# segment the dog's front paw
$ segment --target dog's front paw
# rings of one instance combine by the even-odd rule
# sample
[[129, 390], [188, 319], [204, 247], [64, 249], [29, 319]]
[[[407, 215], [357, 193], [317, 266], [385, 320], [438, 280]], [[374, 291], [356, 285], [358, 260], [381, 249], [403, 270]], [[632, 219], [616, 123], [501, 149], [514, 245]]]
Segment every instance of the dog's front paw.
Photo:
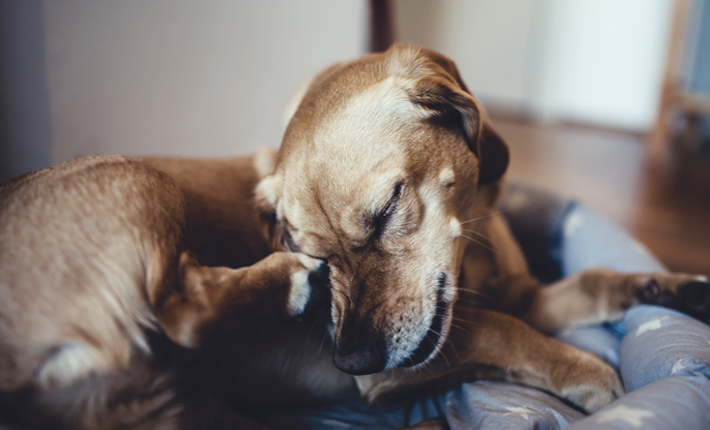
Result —
[[303, 254], [297, 253], [290, 253], [289, 255], [298, 261], [300, 267], [293, 271], [290, 277], [290, 288], [287, 306], [287, 313], [291, 316], [302, 318], [306, 318], [318, 313], [318, 311], [329, 307], [331, 299], [330, 286], [330, 270], [326, 261], [313, 258]]
[[707, 323], [710, 319], [710, 283], [705, 277], [673, 273], [657, 273], [645, 278], [637, 293], [638, 298], [642, 303], [659, 305], [678, 310]]
[[575, 359], [577, 364], [570, 368], [564, 378], [564, 387], [560, 392], [561, 396], [579, 406], [588, 412], [593, 413], [623, 395], [625, 391], [618, 375], [614, 369], [597, 357], [584, 351], [577, 351]]

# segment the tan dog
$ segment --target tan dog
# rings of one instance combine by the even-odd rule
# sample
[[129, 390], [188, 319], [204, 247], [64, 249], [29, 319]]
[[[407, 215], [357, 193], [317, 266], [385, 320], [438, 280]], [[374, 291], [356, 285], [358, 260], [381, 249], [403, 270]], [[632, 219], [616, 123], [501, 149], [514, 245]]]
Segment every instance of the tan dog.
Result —
[[[214, 162], [212, 167], [231, 199], [244, 200], [238, 210], [224, 205], [214, 210], [209, 206], [221, 200], [206, 192], [195, 198], [212, 215], [227, 215], [227, 224], [219, 225], [220, 219], [208, 219], [209, 225], [199, 225], [199, 218], [190, 218], [186, 233], [186, 209], [182, 192], [168, 176], [136, 160], [117, 156], [88, 157], [24, 176], [0, 186], [0, 419], [24, 426], [55, 428], [177, 428], [179, 423], [199, 422], [198, 427], [215, 427], [203, 416], [194, 419], [178, 405], [199, 403], [200, 399], [175, 393], [181, 382], [174, 376], [184, 354], [164, 342], [153, 342], [149, 332], [160, 331], [176, 344], [188, 347], [198, 346], [220, 326], [255, 318], [274, 318], [303, 314], [312, 294], [312, 283], [327, 282], [327, 265], [303, 254], [267, 253], [262, 241], [244, 242], [229, 249], [202, 248], [206, 240], [217, 246], [239, 228], [240, 216], [246, 226], [256, 221], [251, 207], [251, 191], [259, 177], [251, 159]], [[209, 262], [227, 259], [247, 267], [236, 269], [200, 266], [187, 248]], [[249, 424], [227, 413], [230, 423], [241, 427]], [[220, 228], [220, 239], [209, 235], [214, 227]], [[251, 232], [241, 232], [242, 239], [248, 239]], [[214, 401], [206, 407], [216, 409]], [[214, 189], [226, 195], [225, 189]]]
[[[331, 270], [334, 365], [345, 372], [360, 376], [355, 379], [361, 394], [370, 401], [419, 386], [454, 384], [477, 378], [494, 378], [536, 386], [568, 400], [593, 412], [624, 393], [617, 374], [597, 357], [558, 342], [539, 333], [573, 325], [602, 322], [620, 317], [626, 308], [641, 301], [659, 303], [671, 300], [703, 303], [710, 284], [684, 274], [622, 274], [604, 270], [589, 270], [542, 290], [529, 273], [521, 251], [495, 207], [508, 161], [508, 148], [491, 127], [480, 104], [471, 96], [452, 61], [436, 53], [406, 46], [395, 46], [385, 53], [366, 56], [351, 63], [333, 66], [314, 79], [290, 122], [283, 141], [275, 171], [257, 186], [257, 200], [275, 249], [297, 251], [328, 261]], [[490, 239], [496, 252], [466, 238], [475, 235]]]
[[[709, 286], [688, 275], [619, 274], [602, 270], [585, 272], [542, 290], [529, 274], [524, 259], [502, 218], [493, 212], [508, 161], [507, 147], [491, 128], [480, 105], [470, 95], [451, 60], [429, 51], [398, 45], [387, 52], [329, 68], [313, 80], [289, 124], [277, 161], [264, 152], [254, 159], [210, 160], [147, 159], [142, 162], [123, 157], [92, 157], [25, 176], [0, 188], [0, 399], [17, 422], [35, 425], [100, 428], [253, 426], [232, 413], [242, 405], [330, 401], [357, 391], [371, 401], [417, 387], [454, 385], [477, 378], [495, 378], [541, 387], [592, 412], [624, 392], [615, 372], [598, 358], [543, 336], [513, 314], [542, 331], [617, 318], [631, 304], [676, 298], [701, 301]], [[332, 285], [332, 317], [305, 326], [287, 317], [302, 313], [328, 274]], [[161, 331], [178, 346], [205, 345], [196, 356], [161, 341], [152, 331]], [[480, 234], [491, 240], [497, 252], [471, 242], [465, 237]], [[31, 422], [37, 410], [49, 421]]]

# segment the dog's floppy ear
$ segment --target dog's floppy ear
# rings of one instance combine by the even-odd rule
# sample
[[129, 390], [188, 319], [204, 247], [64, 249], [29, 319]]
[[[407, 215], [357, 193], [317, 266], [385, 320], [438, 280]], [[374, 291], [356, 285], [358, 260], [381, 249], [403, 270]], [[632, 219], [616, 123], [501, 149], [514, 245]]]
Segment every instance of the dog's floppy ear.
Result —
[[463, 81], [454, 62], [439, 53], [421, 48], [420, 53], [432, 63], [430, 66], [436, 73], [422, 73], [417, 83], [417, 87], [411, 101], [436, 113], [432, 119], [448, 127], [456, 128], [462, 131], [471, 150], [479, 158], [479, 185], [492, 184], [499, 180], [506, 171], [509, 161], [509, 153], [507, 145], [489, 124], [484, 111], [480, 108]]
[[482, 120], [479, 138], [479, 160], [483, 159], [482, 166], [479, 176], [479, 183], [484, 184], [492, 184], [499, 180], [507, 170], [510, 158], [509, 150], [507, 145], [496, 131], [489, 125], [487, 121]]

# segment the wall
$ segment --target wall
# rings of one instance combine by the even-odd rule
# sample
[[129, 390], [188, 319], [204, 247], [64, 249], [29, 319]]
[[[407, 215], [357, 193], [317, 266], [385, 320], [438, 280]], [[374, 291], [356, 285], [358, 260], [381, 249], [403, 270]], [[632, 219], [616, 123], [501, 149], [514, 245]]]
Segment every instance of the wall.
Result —
[[52, 134], [52, 162], [59, 162], [87, 154], [105, 153], [213, 156], [248, 153], [263, 145], [278, 146], [281, 138], [281, 114], [291, 95], [305, 79], [332, 62], [349, 59], [363, 53], [366, 45], [366, 2], [334, 2], [327, 0], [272, 0], [248, 1], [214, 0], [199, 2], [191, 0], [46, 0], [44, 12]]
[[541, 109], [546, 116], [596, 124], [635, 131], [646, 131], [652, 126], [657, 114], [672, 13], [672, 0], [548, 0], [551, 13], [547, 18], [542, 39], [543, 48], [550, 52], [547, 63], [540, 65], [544, 98]]
[[48, 88], [46, 78], [45, 51], [45, 38], [43, 25], [41, 0], [0, 0], [0, 182], [17, 175], [46, 166], [50, 163], [51, 143], [51, 135]]
[[[194, 155], [199, 156], [249, 153], [261, 145], [278, 146], [281, 134], [280, 115], [288, 99], [302, 81], [327, 64], [364, 54], [366, 43], [366, 3], [362, 1], [302, 0], [264, 0], [259, 2], [170, 0], [22, 0], [0, 0], [0, 179], [82, 155], [101, 153]], [[571, 120], [644, 132], [655, 115], [672, 0], [436, 0], [395, 0], [395, 9], [400, 40], [418, 43], [442, 51], [457, 61], [469, 86], [489, 106], [526, 113], [547, 120]]]
[[530, 56], [534, 46], [532, 37], [535, 9], [533, 0], [439, 0], [434, 2], [427, 0], [396, 0], [395, 4], [396, 28], [399, 41], [423, 46], [437, 50], [455, 60], [470, 90], [480, 98], [508, 109], [517, 109], [526, 103], [529, 84]]
[[434, 3], [423, 0], [396, 0], [400, 41], [420, 44], [444, 52], [458, 62], [467, 85], [489, 106], [526, 113], [544, 120], [567, 120], [635, 131], [646, 131], [654, 121], [658, 104], [673, 0], [496, 0], [440, 0]]

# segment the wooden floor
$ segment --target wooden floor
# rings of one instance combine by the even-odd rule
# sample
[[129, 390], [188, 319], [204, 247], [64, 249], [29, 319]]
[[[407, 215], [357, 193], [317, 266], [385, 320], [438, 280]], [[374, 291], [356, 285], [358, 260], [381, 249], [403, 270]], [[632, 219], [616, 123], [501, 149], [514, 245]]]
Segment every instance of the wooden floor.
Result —
[[494, 126], [510, 145], [512, 157], [509, 173], [511, 178], [525, 181], [564, 196], [575, 198], [593, 208], [624, 227], [649, 248], [672, 271], [685, 271], [710, 276], [710, 160], [698, 157], [676, 156], [673, 163], [665, 168], [650, 169], [645, 163], [645, 137], [641, 135], [567, 125], [544, 125], [493, 118]]

